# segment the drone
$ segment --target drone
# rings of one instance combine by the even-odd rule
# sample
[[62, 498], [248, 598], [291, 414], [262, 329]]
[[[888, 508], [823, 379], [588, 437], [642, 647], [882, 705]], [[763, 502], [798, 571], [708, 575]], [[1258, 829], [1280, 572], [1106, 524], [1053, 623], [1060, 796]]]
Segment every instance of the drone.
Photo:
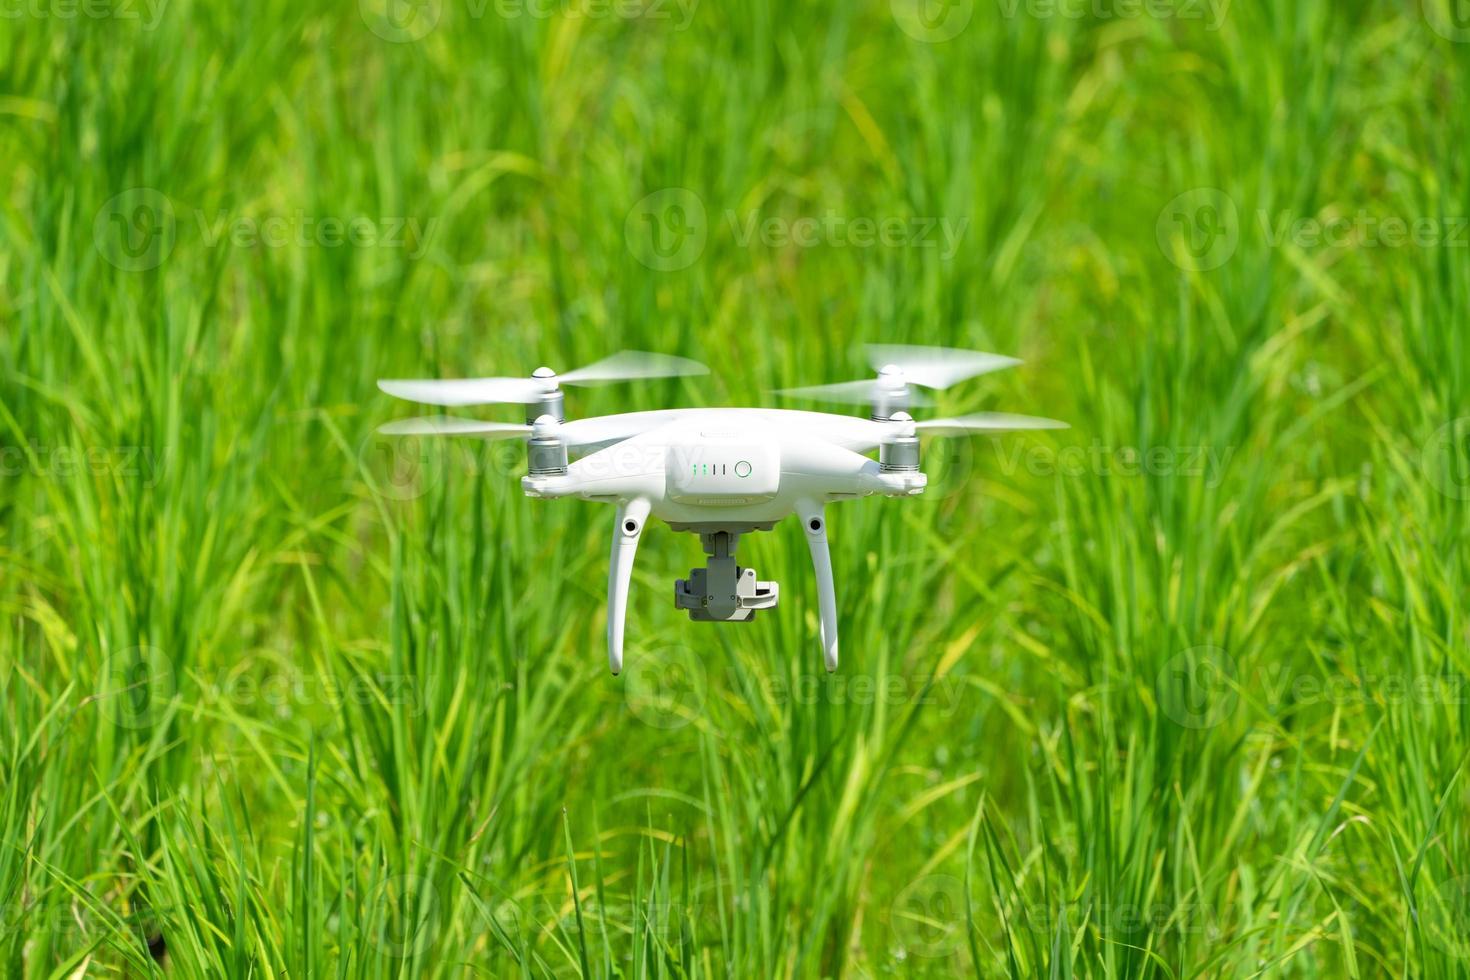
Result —
[[527, 471], [521, 487], [529, 498], [577, 498], [611, 504], [617, 508], [611, 545], [607, 600], [607, 649], [612, 674], [622, 672], [627, 607], [634, 557], [649, 519], [658, 518], [674, 531], [699, 534], [707, 562], [674, 584], [674, 604], [700, 622], [742, 622], [776, 606], [780, 587], [736, 561], [740, 537], [770, 529], [793, 513], [799, 518], [815, 571], [822, 651], [827, 672], [838, 669], [838, 618], [825, 508], [829, 504], [871, 495], [910, 497], [924, 492], [920, 437], [1068, 428], [1060, 421], [997, 412], [916, 421], [908, 410], [933, 405], [929, 392], [1021, 363], [1014, 358], [960, 349], [898, 345], [869, 345], [866, 352], [876, 377], [857, 381], [778, 390], [777, 395], [870, 407], [869, 417], [768, 408], [677, 408], [567, 420], [562, 387], [707, 374], [707, 366], [683, 357], [627, 350], [562, 375], [542, 366], [528, 378], [505, 377], [429, 380], [380, 380], [377, 385], [386, 394], [415, 403], [452, 407], [504, 404], [525, 405], [525, 424], [439, 415], [399, 420], [380, 427], [380, 433], [398, 436], [464, 436], [490, 440], [519, 439], [527, 442]]

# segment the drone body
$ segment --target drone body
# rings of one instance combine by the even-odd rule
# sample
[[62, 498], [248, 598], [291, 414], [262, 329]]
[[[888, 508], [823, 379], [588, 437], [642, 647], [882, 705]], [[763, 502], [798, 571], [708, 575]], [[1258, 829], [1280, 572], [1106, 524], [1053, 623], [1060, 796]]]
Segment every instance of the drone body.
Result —
[[1018, 362], [992, 355], [943, 348], [870, 348], [883, 368], [875, 381], [792, 390], [791, 394], [870, 403], [871, 418], [802, 411], [748, 408], [673, 409], [564, 421], [560, 383], [585, 383], [704, 372], [703, 366], [680, 358], [626, 352], [560, 378], [543, 367], [530, 379], [472, 379], [460, 381], [380, 381], [384, 392], [416, 401], [452, 405], [507, 401], [527, 404], [527, 425], [434, 416], [388, 424], [382, 432], [406, 435], [456, 435], [528, 439], [528, 473], [521, 482], [526, 495], [538, 498], [573, 497], [612, 504], [616, 508], [609, 567], [607, 634], [609, 663], [614, 675], [622, 671], [627, 602], [634, 556], [649, 518], [657, 518], [676, 530], [699, 534], [709, 560], [675, 585], [675, 603], [697, 621], [742, 621], [777, 604], [779, 589], [735, 562], [739, 536], [768, 529], [792, 514], [798, 515], [815, 569], [824, 663], [830, 672], [838, 666], [838, 623], [825, 513], [826, 504], [876, 494], [900, 497], [921, 494], [928, 480], [920, 469], [919, 433], [946, 435], [1064, 427], [1050, 420], [994, 414], [915, 422], [905, 409], [928, 402], [910, 384], [934, 388]]

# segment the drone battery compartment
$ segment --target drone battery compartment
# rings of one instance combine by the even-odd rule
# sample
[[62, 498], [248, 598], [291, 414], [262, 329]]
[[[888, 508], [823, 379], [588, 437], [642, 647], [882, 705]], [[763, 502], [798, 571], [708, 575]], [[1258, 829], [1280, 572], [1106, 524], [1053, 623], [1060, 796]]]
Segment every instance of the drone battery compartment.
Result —
[[705, 506], [737, 506], [773, 499], [780, 488], [780, 451], [776, 445], [737, 441], [701, 432], [702, 441], [668, 446], [665, 464], [667, 498], [677, 502]]

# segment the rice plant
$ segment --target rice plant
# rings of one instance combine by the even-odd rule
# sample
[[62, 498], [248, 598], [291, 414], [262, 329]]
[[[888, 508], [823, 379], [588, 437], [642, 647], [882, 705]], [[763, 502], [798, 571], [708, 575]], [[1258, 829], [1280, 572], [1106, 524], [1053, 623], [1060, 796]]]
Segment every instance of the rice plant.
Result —
[[[0, 742], [0, 974], [21, 977], [289, 977], [1466, 976], [1470, 968], [1470, 196], [1470, 28], [1451, 1], [1271, 4], [1260, 0], [881, 0], [817, 4], [680, 0], [266, 0], [242, 7], [183, 0], [14, 0], [0, 14]], [[402, 410], [375, 389], [378, 377], [518, 375], [638, 348], [702, 359], [712, 375], [569, 393], [572, 414], [773, 402], [770, 389], [863, 376], [863, 342], [949, 345], [1015, 354], [1025, 365], [945, 392], [939, 411], [1018, 410], [1069, 420], [1070, 430], [937, 443], [921, 500], [848, 502], [829, 511], [845, 662], [823, 672], [809, 559], [793, 525], [749, 538], [747, 558], [783, 588], [779, 607], [740, 627], [692, 623], [672, 605], [669, 585], [702, 560], [694, 536], [651, 527], [635, 568], [627, 671], [609, 676], [603, 644], [608, 509], [523, 498], [519, 445], [387, 439], [375, 430]]]

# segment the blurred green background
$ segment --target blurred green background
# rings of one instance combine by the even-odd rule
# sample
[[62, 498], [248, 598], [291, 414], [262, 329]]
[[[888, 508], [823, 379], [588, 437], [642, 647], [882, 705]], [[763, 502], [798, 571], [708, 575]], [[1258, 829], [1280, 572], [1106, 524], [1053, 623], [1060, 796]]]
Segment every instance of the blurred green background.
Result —
[[[1470, 654], [1465, 607], [1470, 486], [1470, 18], [1457, 1], [1274, 4], [1257, 0], [889, 0], [820, 4], [686, 0], [262, 0], [5, 0], [0, 18], [0, 705], [0, 971], [9, 976], [1373, 976], [1460, 977], [1470, 972]], [[376, 391], [378, 377], [526, 374], [636, 347], [703, 359], [711, 376], [568, 393], [572, 415], [683, 405], [770, 404], [769, 388], [863, 377], [862, 342], [947, 344], [1018, 355], [1025, 366], [947, 391], [936, 411], [1011, 410], [1068, 419], [1071, 430], [932, 444], [923, 499], [853, 501], [830, 510], [845, 660], [833, 679], [821, 670], [809, 558], [793, 526], [751, 538], [741, 556], [782, 586], [781, 607], [744, 627], [692, 624], [672, 607], [670, 584], [702, 560], [694, 538], [654, 527], [635, 568], [627, 672], [608, 676], [603, 635], [608, 508], [523, 499], [519, 445], [386, 440], [375, 427], [413, 410]]]

